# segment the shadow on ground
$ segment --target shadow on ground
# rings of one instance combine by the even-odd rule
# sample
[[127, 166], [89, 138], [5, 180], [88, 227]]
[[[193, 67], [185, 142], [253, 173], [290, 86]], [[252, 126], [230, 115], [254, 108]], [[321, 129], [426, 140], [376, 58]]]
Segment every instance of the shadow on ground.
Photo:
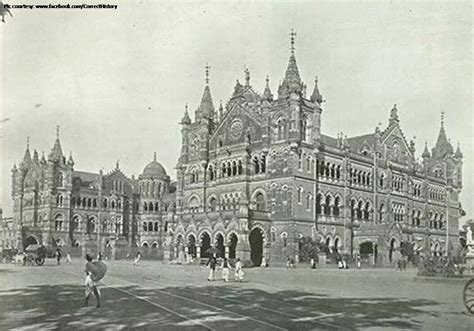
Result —
[[[283, 291], [272, 293], [260, 290], [243, 288], [238, 285], [195, 287], [169, 287], [161, 289], [146, 289], [132, 286], [102, 289], [103, 303], [102, 308], [84, 307], [84, 288], [78, 285], [62, 284], [60, 285], [44, 285], [4, 291], [0, 291], [0, 329], [20, 328], [24, 330], [53, 329], [119, 329], [123, 328], [166, 329], [204, 329], [200, 323], [215, 329], [272, 329], [271, 324], [290, 329], [364, 329], [368, 327], [384, 328], [419, 329], [421, 325], [417, 317], [427, 313], [429, 307], [438, 303], [426, 300], [407, 300], [391, 298], [379, 299], [351, 298], [335, 298], [299, 291]], [[90, 304], [95, 305], [93, 297]], [[173, 315], [169, 310], [179, 313]]]

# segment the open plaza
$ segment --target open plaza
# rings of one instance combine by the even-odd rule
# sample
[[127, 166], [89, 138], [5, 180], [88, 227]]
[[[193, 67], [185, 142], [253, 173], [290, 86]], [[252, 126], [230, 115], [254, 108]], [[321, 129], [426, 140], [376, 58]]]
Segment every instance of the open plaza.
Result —
[[176, 329], [203, 330], [222, 330], [226, 329], [257, 330], [353, 329], [364, 330], [416, 329], [429, 330], [472, 330], [474, 320], [472, 315], [466, 314], [462, 301], [462, 290], [465, 280], [427, 282], [416, 278], [416, 270], [397, 271], [390, 269], [312, 269], [307, 265], [300, 264], [294, 269], [279, 267], [246, 269], [244, 282], [223, 282], [220, 278], [220, 270], [216, 270], [216, 281], [207, 281], [208, 270], [205, 266], [189, 265], [175, 265], [154, 261], [141, 261], [139, 267], [134, 267], [132, 261], [107, 261], [108, 272], [101, 285], [102, 303], [101, 308], [84, 307], [84, 261], [76, 259], [70, 264], [56, 265], [54, 259], [46, 259], [44, 266], [18, 267], [13, 264], [0, 264], [1, 285], [0, 294], [0, 329], [32, 330], [75, 329], [113, 330], [128, 329], [172, 330]]

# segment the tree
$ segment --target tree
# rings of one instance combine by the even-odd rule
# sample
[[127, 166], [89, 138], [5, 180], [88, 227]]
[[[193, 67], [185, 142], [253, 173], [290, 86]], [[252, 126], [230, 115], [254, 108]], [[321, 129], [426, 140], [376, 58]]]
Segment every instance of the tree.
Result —
[[321, 246], [321, 244], [310, 237], [304, 237], [300, 239], [300, 246], [299, 257], [301, 262], [307, 262], [311, 260], [311, 259], [315, 259], [316, 261], [319, 252], [324, 250]]

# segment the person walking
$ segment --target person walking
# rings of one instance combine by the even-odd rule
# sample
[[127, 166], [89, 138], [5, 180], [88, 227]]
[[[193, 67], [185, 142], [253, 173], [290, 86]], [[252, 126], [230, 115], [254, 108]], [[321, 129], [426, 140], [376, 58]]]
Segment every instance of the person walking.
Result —
[[213, 281], [214, 279], [214, 275], [216, 267], [217, 261], [215, 254], [213, 254], [209, 259], [206, 265], [207, 266], [209, 267], [209, 272], [208, 281]]
[[221, 267], [222, 269], [221, 271], [223, 280], [226, 282], [228, 282], [229, 278], [229, 263], [227, 259], [227, 258], [224, 257], [223, 260]]
[[241, 282], [243, 281], [244, 273], [242, 269], [242, 264], [239, 257], [237, 260], [235, 266], [235, 280]]
[[58, 248], [56, 252], [57, 265], [60, 265], [60, 263], [62, 256], [60, 248]]
[[139, 265], [139, 263], [141, 259], [141, 253], [139, 252], [137, 252], [133, 265], [134, 267], [138, 267]]
[[69, 251], [66, 256], [66, 263], [71, 264], [72, 262], [72, 260]]
[[100, 297], [101, 295], [99, 290], [97, 286], [97, 282], [92, 279], [92, 274], [87, 264], [92, 263], [93, 259], [89, 254], [86, 254], [86, 266], [85, 273], [86, 271], [85, 288], [86, 286], [85, 293], [85, 307], [87, 307], [90, 296], [93, 295], [96, 299], [96, 308], [100, 308]]
[[310, 265], [311, 265], [311, 269], [316, 269], [316, 263], [314, 258], [311, 258]]

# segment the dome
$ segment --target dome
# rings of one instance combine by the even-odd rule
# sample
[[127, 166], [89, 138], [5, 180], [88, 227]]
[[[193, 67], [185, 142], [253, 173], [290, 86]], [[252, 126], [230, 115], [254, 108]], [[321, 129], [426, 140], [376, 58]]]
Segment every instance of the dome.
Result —
[[147, 165], [144, 169], [142, 173], [143, 176], [151, 177], [166, 178], [167, 176], [165, 168], [158, 162], [156, 160], [156, 154], [155, 152], [154, 160]]

